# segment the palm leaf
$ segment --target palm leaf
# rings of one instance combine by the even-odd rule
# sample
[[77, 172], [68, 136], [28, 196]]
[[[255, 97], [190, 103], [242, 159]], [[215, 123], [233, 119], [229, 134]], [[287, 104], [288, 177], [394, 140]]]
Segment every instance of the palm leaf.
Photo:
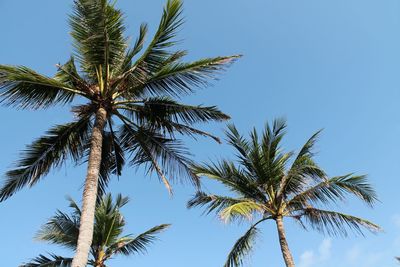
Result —
[[133, 58], [142, 50], [148, 30], [148, 28], [147, 24], [141, 24], [139, 32], [139, 35], [133, 47], [126, 52], [124, 59], [121, 64], [121, 66], [116, 70], [120, 73], [120, 77], [117, 78], [117, 80], [121, 79], [130, 74], [133, 63]]
[[[120, 131], [120, 138], [122, 147], [133, 156], [130, 162], [133, 165], [138, 165], [147, 164], [148, 171], [156, 170], [159, 173], [158, 169], [162, 169], [163, 173], [173, 179], [180, 178], [186, 178], [196, 186], [200, 185], [197, 177], [188, 166], [192, 165], [192, 161], [188, 157], [190, 154], [184, 149], [179, 140], [166, 138], [153, 130], [146, 127], [140, 127], [128, 122], [126, 118], [121, 117], [125, 122]], [[154, 164], [155, 160], [158, 164]], [[159, 165], [160, 168], [156, 167]]]
[[321, 129], [311, 136], [303, 146], [293, 163], [288, 172], [285, 178], [281, 184], [280, 192], [287, 195], [291, 193], [297, 194], [301, 192], [304, 186], [310, 182], [309, 180], [316, 181], [323, 181], [326, 179], [326, 175], [324, 171], [314, 162], [313, 157], [313, 149], [316, 143], [321, 132]]
[[227, 222], [237, 219], [239, 220], [244, 219], [251, 220], [254, 214], [258, 213], [263, 214], [264, 212], [264, 208], [262, 205], [255, 202], [253, 201], [245, 200], [240, 202], [239, 202], [232, 205], [228, 206], [222, 210], [221, 209], [220, 215], [221, 219]]
[[[125, 28], [123, 22], [123, 16], [121, 11], [117, 9], [106, 0], [97, 0], [93, 1], [83, 0], [77, 0], [75, 3], [73, 13], [70, 17], [71, 35], [74, 41], [74, 46], [76, 50], [76, 55], [80, 62], [82, 68], [89, 78], [96, 80], [100, 65], [102, 67], [101, 71], [106, 72], [114, 66], [119, 66], [123, 60], [126, 48], [126, 40], [124, 33]], [[108, 79], [108, 75], [102, 75]]]
[[136, 72], [151, 73], [155, 73], [163, 63], [166, 59], [170, 57], [172, 53], [167, 50], [167, 49], [176, 44], [172, 39], [176, 36], [176, 32], [183, 22], [180, 16], [182, 12], [182, 4], [180, 0], [168, 0], [165, 8], [157, 31], [153, 39], [144, 53], [137, 61], [134, 65]]
[[126, 237], [121, 239], [117, 241], [107, 249], [106, 254], [107, 259], [115, 254], [122, 254], [127, 256], [132, 254], [139, 253], [143, 253], [147, 252], [147, 247], [157, 239], [156, 235], [168, 228], [171, 225], [167, 224], [163, 224], [158, 226], [154, 227], [143, 233], [134, 238]]
[[231, 162], [223, 160], [223, 161], [217, 163], [198, 165], [193, 165], [192, 168], [194, 173], [198, 176], [205, 176], [211, 179], [219, 182], [228, 187], [232, 191], [247, 199], [253, 199], [258, 201], [262, 203], [266, 201], [266, 198], [264, 194], [260, 189], [251, 176], [239, 169]]
[[89, 117], [84, 117], [75, 122], [62, 125], [58, 125], [49, 130], [46, 135], [40, 138], [27, 147], [22, 155], [20, 160], [16, 163], [16, 168], [6, 173], [6, 180], [0, 190], [0, 201], [3, 201], [25, 186], [33, 186], [45, 175], [53, 168], [61, 165], [69, 156], [75, 161], [79, 161], [83, 154], [83, 150], [88, 139], [88, 132], [91, 127], [91, 122]]
[[349, 174], [344, 176], [334, 177], [329, 179], [325, 181], [319, 183], [311, 187], [299, 194], [295, 195], [292, 199], [288, 201], [289, 205], [292, 204], [296, 205], [296, 204], [300, 203], [304, 205], [310, 202], [318, 203], [319, 202], [326, 204], [330, 202], [336, 202], [337, 200], [344, 201], [346, 193], [354, 195], [368, 204], [372, 206], [372, 205], [377, 199], [376, 193], [371, 186], [366, 180], [366, 176], [354, 176]]
[[310, 224], [312, 228], [323, 233], [326, 233], [330, 235], [335, 235], [348, 236], [348, 229], [356, 233], [363, 235], [363, 228], [372, 232], [377, 232], [381, 230], [379, 226], [367, 220], [363, 219], [353, 216], [337, 212], [318, 209], [310, 207], [305, 209], [303, 213], [299, 216], [304, 218]]
[[58, 212], [44, 225], [43, 225], [34, 238], [40, 241], [46, 241], [55, 244], [60, 245], [67, 248], [74, 249], [76, 248], [79, 233], [80, 215], [75, 212], [70, 216], [67, 214], [60, 211], [56, 211]]
[[62, 83], [67, 85], [72, 88], [77, 88], [88, 96], [92, 96], [94, 93], [83, 77], [81, 77], [76, 67], [74, 57], [71, 57], [69, 61], [68, 61], [63, 65], [57, 65], [58, 69], [58, 71], [55, 76], [54, 79]]
[[226, 208], [234, 205], [241, 202], [245, 201], [245, 199], [239, 199], [221, 196], [215, 195], [209, 195], [203, 192], [200, 191], [196, 193], [196, 194], [193, 198], [189, 200], [187, 204], [187, 208], [192, 208], [200, 206], [201, 207], [205, 206], [205, 213], [209, 214], [210, 213], [214, 211], [218, 213], [225, 209]]
[[0, 102], [6, 105], [24, 109], [29, 108], [37, 109], [50, 107], [56, 104], [61, 104], [70, 103], [76, 95], [81, 95], [86, 96], [85, 93], [61, 81], [43, 76], [26, 67], [20, 66], [15, 67], [11, 66], [0, 65]]
[[243, 266], [244, 262], [243, 263], [243, 258], [250, 253], [253, 247], [253, 244], [257, 235], [259, 231], [258, 230], [255, 226], [252, 226], [242, 237], [238, 239], [229, 253], [225, 264], [224, 267], [234, 267]]
[[100, 201], [96, 207], [94, 229], [92, 245], [92, 251], [102, 250], [104, 247], [114, 243], [122, 233], [125, 222], [124, 218], [120, 212], [120, 208], [122, 208], [127, 202], [128, 204], [129, 199], [119, 194], [114, 202], [113, 202], [111, 194], [107, 194], [102, 197]]
[[178, 97], [186, 93], [193, 92], [192, 87], [198, 87], [202, 86], [204, 87], [208, 85], [208, 80], [216, 78], [216, 74], [220, 72], [241, 56], [230, 56], [226, 57], [209, 58], [190, 63], [178, 63], [168, 64], [146, 81], [142, 90], [134, 89], [133, 94], [138, 95], [137, 90], [140, 94], [163, 95], [167, 94]]
[[137, 104], [126, 104], [119, 106], [121, 109], [125, 109], [129, 116], [140, 124], [150, 122], [150, 123], [162, 126], [163, 122], [169, 122], [189, 124], [190, 125], [201, 122], [218, 121], [228, 120], [230, 117], [223, 113], [214, 106], [200, 106], [202, 105], [194, 106], [181, 104], [168, 97], [154, 97], [152, 98], [148, 98]]
[[20, 265], [19, 267], [70, 267], [72, 262], [72, 258], [66, 258], [52, 254], [48, 257], [41, 255], [31, 260], [31, 262]]

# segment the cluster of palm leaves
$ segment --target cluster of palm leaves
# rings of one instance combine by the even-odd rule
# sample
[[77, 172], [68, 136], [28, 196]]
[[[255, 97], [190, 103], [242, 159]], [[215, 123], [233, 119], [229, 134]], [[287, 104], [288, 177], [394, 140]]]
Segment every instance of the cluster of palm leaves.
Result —
[[[88, 265], [96, 267], [107, 267], [106, 262], [113, 257], [119, 255], [131, 255], [139, 253], [143, 253], [147, 251], [147, 246], [156, 240], [156, 235], [169, 227], [168, 223], [156, 226], [134, 237], [131, 235], [122, 235], [125, 225], [125, 221], [120, 209], [128, 203], [128, 198], [120, 195], [113, 201], [110, 193], [101, 197], [96, 206], [93, 239], [90, 251], [91, 257], [88, 262]], [[69, 199], [69, 206], [73, 211], [69, 214], [59, 211], [43, 226], [37, 234], [36, 239], [61, 246], [71, 250], [75, 251], [77, 244], [79, 233], [79, 228], [81, 215], [81, 211], [77, 204], [74, 200]], [[47, 255], [39, 255], [30, 262], [22, 265], [19, 267], [67, 267], [71, 266], [72, 258], [51, 254]]]
[[249, 229], [234, 245], [224, 266], [229, 267], [242, 265], [244, 256], [249, 253], [259, 232], [258, 225], [269, 220], [275, 221], [286, 266], [294, 266], [294, 261], [289, 249], [284, 229], [283, 218], [290, 218], [300, 223], [306, 229], [308, 224], [311, 228], [330, 235], [347, 235], [349, 229], [362, 234], [362, 228], [375, 232], [381, 229], [376, 224], [354, 216], [334, 211], [322, 209], [329, 204], [344, 201], [347, 195], [352, 195], [371, 206], [377, 199], [376, 194], [364, 175], [358, 176], [350, 174], [334, 177], [328, 177], [324, 170], [313, 159], [313, 149], [320, 132], [315, 133], [303, 146], [297, 154], [293, 152], [284, 152], [280, 146], [285, 133], [286, 124], [283, 119], [274, 120], [272, 127], [267, 124], [264, 132], [259, 135], [255, 129], [250, 133], [250, 138], [246, 139], [238, 131], [235, 126], [230, 125], [227, 133], [228, 142], [236, 151], [236, 161], [224, 160], [217, 163], [198, 165], [193, 167], [195, 173], [200, 176], [205, 176], [224, 185], [235, 196], [223, 196], [198, 192], [188, 203], [189, 208], [200, 206], [205, 207], [206, 213], [216, 212], [223, 221], [228, 222], [236, 220], [249, 220], [253, 222]]
[[174, 49], [176, 32], [182, 24], [182, 3], [178, 0], [168, 0], [157, 31], [148, 46], [144, 49], [147, 26], [143, 24], [140, 28], [139, 36], [133, 46], [129, 48], [124, 25], [122, 12], [107, 0], [75, 0], [74, 11], [70, 18], [71, 34], [73, 38], [74, 54], [68, 62], [59, 66], [55, 77], [46, 77], [26, 67], [0, 65], [0, 99], [3, 104], [23, 109], [42, 109], [57, 105], [70, 104], [76, 121], [53, 127], [44, 135], [28, 146], [14, 168], [6, 173], [6, 181], [0, 189], [0, 201], [3, 201], [25, 186], [32, 186], [53, 169], [61, 165], [68, 158], [77, 163], [88, 162], [88, 167], [83, 196], [82, 215], [76, 260], [72, 267], [83, 267], [90, 249], [96, 200], [96, 196], [104, 192], [111, 174], [120, 175], [127, 159], [132, 166], [145, 165], [149, 172], [156, 172], [169, 191], [173, 192], [168, 178], [186, 178], [197, 186], [200, 182], [188, 167], [192, 161], [188, 158], [189, 153], [176, 135], [203, 136], [217, 138], [194, 127], [198, 122], [221, 121], [230, 118], [214, 106], [200, 106], [186, 105], [179, 102], [179, 98], [194, 92], [194, 88], [205, 85], [234, 60], [238, 56], [208, 58], [192, 62], [183, 62], [186, 51]]
[[153, 235], [167, 226], [164, 225], [154, 228], [136, 238], [120, 237], [124, 222], [119, 210], [128, 200], [119, 196], [114, 204], [109, 196], [103, 197], [112, 175], [121, 175], [125, 165], [145, 166], [147, 173], [155, 173], [172, 195], [171, 181], [178, 179], [188, 180], [199, 189], [201, 176], [206, 176], [223, 184], [237, 195], [231, 197], [214, 195], [199, 191], [187, 206], [205, 206], [207, 213], [215, 211], [227, 222], [238, 219], [249, 219], [253, 222], [249, 230], [237, 241], [229, 255], [225, 266], [239, 266], [249, 251], [258, 232], [257, 225], [268, 220], [276, 222], [286, 266], [294, 266], [283, 227], [283, 217], [292, 218], [304, 225], [308, 222], [314, 229], [332, 234], [348, 234], [345, 226], [358, 232], [363, 228], [375, 231], [380, 227], [366, 220], [337, 212], [321, 209], [321, 205], [344, 200], [348, 193], [371, 205], [376, 201], [376, 195], [364, 176], [348, 175], [330, 178], [313, 160], [312, 148], [318, 136], [314, 134], [296, 156], [292, 152], [284, 153], [279, 146], [284, 135], [285, 123], [279, 119], [259, 137], [254, 129], [249, 140], [241, 136], [233, 125], [229, 127], [228, 141], [237, 150], [238, 164], [230, 161], [202, 165], [194, 164], [190, 153], [181, 140], [181, 136], [208, 137], [220, 143], [219, 138], [198, 128], [196, 124], [230, 119], [215, 106], [189, 105], [181, 103], [181, 98], [194, 93], [196, 88], [206, 86], [240, 56], [206, 58], [191, 62], [183, 61], [187, 51], [176, 49], [176, 34], [182, 24], [182, 4], [180, 0], [167, 0], [158, 28], [151, 40], [145, 45], [148, 28], [145, 23], [140, 26], [138, 38], [131, 46], [126, 35], [123, 13], [109, 0], [75, 0], [70, 22], [74, 53], [66, 63], [57, 65], [57, 73], [50, 78], [24, 66], [0, 65], [0, 100], [4, 105], [22, 109], [45, 109], [58, 105], [68, 106], [75, 118], [72, 122], [54, 126], [25, 149], [15, 167], [6, 173], [5, 181], [0, 188], [0, 201], [4, 201], [22, 188], [33, 186], [51, 171], [70, 159], [77, 164], [88, 163], [81, 209], [71, 200], [72, 215], [59, 212], [40, 230], [39, 239], [64, 246], [76, 251], [73, 259], [52, 255], [41, 255], [25, 266], [62, 266], [83, 267], [89, 265], [104, 267], [106, 260], [116, 254], [128, 254], [144, 250], [146, 244], [153, 239]]

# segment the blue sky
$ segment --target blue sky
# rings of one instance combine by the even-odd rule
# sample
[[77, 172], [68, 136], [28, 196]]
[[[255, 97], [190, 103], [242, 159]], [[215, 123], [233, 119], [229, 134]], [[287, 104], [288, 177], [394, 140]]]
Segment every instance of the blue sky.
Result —
[[[184, 14], [186, 22], [179, 35], [183, 41], [182, 46], [189, 50], [188, 60], [211, 56], [237, 54], [245, 55], [212, 86], [185, 100], [190, 103], [216, 104], [233, 118], [233, 121], [244, 134], [254, 126], [260, 129], [265, 122], [279, 116], [287, 117], [289, 126], [285, 147], [291, 150], [298, 149], [310, 135], [319, 129], [324, 128], [318, 147], [317, 161], [332, 175], [349, 173], [367, 174], [378, 192], [381, 202], [372, 210], [351, 199], [338, 209], [368, 218], [382, 226], [385, 231], [377, 236], [367, 233], [365, 237], [330, 238], [314, 232], [306, 232], [290, 221], [286, 223], [289, 244], [299, 267], [325, 266], [358, 267], [397, 267], [393, 257], [400, 254], [400, 211], [398, 207], [400, 130], [400, 2], [396, 0], [377, 1], [369, 0], [344, 0], [328, 1], [312, 0], [294, 1], [252, 0], [248, 1], [230, 0], [186, 0]], [[246, 230], [246, 225], [225, 225], [213, 216], [201, 216], [201, 210], [186, 210], [185, 203], [194, 192], [190, 186], [175, 185], [175, 196], [171, 199], [155, 177], [145, 177], [143, 170], [126, 170], [124, 175], [112, 183], [111, 190], [131, 197], [131, 202], [124, 209], [128, 224], [127, 233], [139, 233], [157, 224], [172, 223], [173, 227], [162, 235], [160, 240], [151, 247], [148, 254], [112, 260], [110, 266], [165, 266], [184, 267], [222, 266], [232, 244]], [[1, 29], [0, 64], [24, 64], [50, 76], [55, 72], [55, 64], [66, 61], [72, 50], [68, 33], [67, 16], [71, 10], [72, 1], [39, 0], [35, 1], [0, 0], [0, 21]], [[53, 252], [68, 256], [70, 252], [34, 241], [33, 237], [38, 228], [58, 209], [67, 210], [66, 194], [80, 200], [85, 167], [67, 165], [50, 173], [40, 184], [29, 190], [23, 190], [0, 205], [0, 226], [2, 266], [15, 266], [41, 253]], [[0, 136], [0, 173], [4, 173], [18, 157], [18, 152], [52, 125], [72, 120], [68, 107], [51, 109], [44, 111], [20, 111], [0, 107], [0, 118], [2, 125]], [[148, 22], [152, 33], [158, 23], [164, 0], [140, 1], [119, 0], [118, 5], [125, 11], [129, 34], [135, 39], [140, 22]], [[263, 226], [263, 235], [246, 266], [283, 266], [273, 223]], [[232, 150], [226, 145], [218, 145], [209, 140], [186, 141], [198, 161], [232, 156]], [[223, 123], [203, 127], [222, 137]], [[207, 190], [224, 192], [218, 185], [206, 183]]]

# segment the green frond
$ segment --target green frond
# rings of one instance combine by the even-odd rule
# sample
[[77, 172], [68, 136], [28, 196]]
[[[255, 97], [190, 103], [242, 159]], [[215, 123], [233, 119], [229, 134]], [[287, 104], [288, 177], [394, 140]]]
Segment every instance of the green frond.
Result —
[[75, 211], [71, 216], [63, 212], [59, 211], [52, 217], [49, 220], [45, 225], [43, 225], [36, 235], [34, 239], [41, 241], [45, 241], [50, 243], [59, 245], [73, 250], [76, 248], [79, 232], [80, 218], [80, 214], [77, 214], [75, 209]]
[[193, 87], [206, 87], [210, 79], [216, 79], [216, 75], [227, 67], [241, 56], [230, 56], [228, 57], [222, 57], [202, 59], [191, 63], [175, 63], [167, 64], [144, 83], [143, 89], [139, 88], [133, 88], [133, 95], [139, 95], [136, 91], [140, 92], [140, 95], [163, 95], [167, 94], [172, 96], [179, 97], [184, 94], [193, 92]]
[[298, 160], [300, 160], [300, 162], [303, 157], [311, 158], [314, 156], [314, 152], [313, 151], [315, 145], [322, 131], [323, 130], [319, 130], [311, 136], [303, 146], [297, 156], [293, 164], [294, 166], [296, 165]]
[[76, 95], [81, 95], [85, 96], [85, 93], [67, 83], [54, 79], [43, 76], [28, 68], [23, 66], [10, 66], [0, 65], [0, 103], [9, 106], [25, 109], [34, 109], [47, 108], [54, 105], [70, 103]]
[[48, 257], [42, 254], [37, 257], [33, 259], [28, 263], [24, 263], [18, 267], [70, 267], [72, 262], [72, 258], [66, 258], [52, 254], [51, 253]]
[[237, 153], [236, 156], [237, 157], [240, 164], [244, 166], [247, 170], [247, 171], [253, 175], [255, 175], [256, 171], [255, 173], [254, 167], [250, 159], [251, 146], [249, 141], [241, 135], [237, 129], [234, 124], [228, 124], [227, 128], [229, 129], [224, 133], [226, 134], [228, 143], [235, 148]]
[[363, 235], [363, 231], [364, 229], [375, 233], [382, 230], [379, 226], [367, 220], [363, 219], [353, 216], [337, 212], [324, 210], [319, 209], [310, 207], [305, 209], [303, 213], [300, 216], [306, 220], [310, 224], [312, 228], [323, 233], [335, 236], [335, 235], [346, 236], [348, 235], [348, 230], [351, 230], [355, 233]]
[[298, 194], [305, 190], [310, 183], [320, 182], [326, 181], [327, 178], [325, 172], [316, 164], [312, 158], [303, 158], [302, 162], [297, 164], [296, 167], [292, 167], [287, 173], [284, 179], [281, 184], [279, 193], [286, 194], [284, 195]]
[[[189, 167], [193, 162], [187, 157], [190, 156], [189, 152], [184, 148], [179, 140], [166, 138], [153, 129], [146, 127], [138, 127], [124, 119], [125, 123], [121, 128], [119, 132], [122, 147], [132, 156], [130, 163], [137, 166], [143, 164], [147, 165], [148, 172], [155, 171], [159, 174], [159, 169], [162, 169], [162, 173], [169, 177], [170, 179], [185, 178], [197, 186], [199, 185], [198, 177], [194, 175], [192, 171]], [[153, 163], [157, 161], [157, 165]], [[157, 167], [159, 164], [160, 168]]]
[[139, 32], [139, 35], [133, 47], [127, 51], [123, 61], [121, 65], [117, 70], [121, 76], [122, 75], [126, 74], [124, 75], [130, 74], [132, 68], [133, 63], [132, 61], [135, 56], [143, 49], [143, 47], [148, 30], [148, 28], [147, 24], [141, 24]]
[[122, 254], [128, 256], [134, 254], [147, 252], [147, 247], [155, 241], [157, 240], [157, 234], [158, 234], [170, 227], [170, 224], [164, 224], [154, 227], [143, 233], [135, 237], [136, 238], [125, 237], [118, 240], [106, 250], [106, 256], [108, 258], [116, 254]]
[[239, 199], [221, 196], [215, 195], [209, 195], [203, 192], [200, 191], [196, 193], [196, 194], [193, 198], [189, 200], [187, 204], [187, 208], [192, 208], [200, 206], [201, 207], [205, 207], [205, 213], [208, 214], [214, 211], [218, 213], [225, 209], [226, 208], [242, 202], [246, 200], [244, 199]]
[[53, 168], [59, 166], [69, 157], [75, 161], [79, 161], [83, 154], [84, 148], [87, 142], [90, 128], [91, 128], [91, 122], [89, 117], [85, 117], [75, 122], [56, 126], [49, 130], [46, 135], [40, 138], [27, 147], [22, 155], [20, 160], [15, 164], [15, 168], [6, 173], [6, 179], [0, 190], [0, 201], [3, 201], [25, 186], [33, 186]]
[[308, 184], [310, 180], [320, 182], [318, 181], [323, 181], [326, 179], [326, 175], [324, 171], [314, 162], [313, 158], [314, 154], [313, 149], [322, 130], [320, 130], [311, 136], [303, 146], [289, 169], [285, 178], [281, 185], [280, 192], [286, 194], [294, 193], [295, 194], [299, 193], [303, 190], [304, 186]]
[[263, 215], [264, 211], [265, 211], [263, 206], [257, 203], [252, 201], [245, 200], [240, 202], [239, 202], [229, 206], [220, 211], [220, 218], [226, 222], [226, 223], [236, 219], [239, 220], [244, 219], [251, 220], [255, 214], [259, 213], [259, 214]]
[[282, 140], [286, 133], [285, 131], [287, 127], [286, 120], [282, 118], [280, 118], [273, 121], [273, 125], [272, 127], [267, 123], [265, 127], [265, 130], [262, 135], [261, 141], [261, 145], [263, 152], [263, 154], [266, 159], [266, 161], [272, 161], [280, 151], [280, 147], [279, 146]]
[[172, 40], [175, 38], [177, 31], [182, 24], [183, 21], [180, 17], [182, 10], [182, 2], [179, 0], [168, 0], [168, 1], [164, 9], [162, 17], [156, 33], [148, 47], [141, 57], [136, 62], [133, 67], [137, 73], [142, 73], [146, 76], [153, 74], [159, 70], [165, 60], [171, 56], [172, 52], [168, 51], [168, 49], [176, 44], [176, 41]]
[[192, 168], [194, 173], [198, 176], [205, 176], [220, 183], [224, 185], [233, 192], [238, 194], [242, 197], [248, 199], [253, 199], [258, 201], [262, 203], [268, 200], [255, 182], [253, 177], [249, 176], [244, 172], [236, 167], [232, 162], [223, 160], [219, 162], [215, 163], [199, 165], [193, 165]]
[[229, 116], [223, 113], [215, 106], [200, 106], [202, 105], [195, 106], [182, 104], [168, 97], [152, 97], [144, 100], [139, 103], [131, 104], [123, 104], [119, 106], [122, 109], [135, 121], [139, 124], [148, 123], [162, 127], [164, 122], [182, 123], [190, 125], [201, 122], [218, 121], [223, 121], [229, 119]]
[[69, 201], [69, 207], [73, 209], [72, 216], [74, 218], [79, 218], [81, 215], [81, 211], [79, 205], [69, 196], [66, 197], [67, 201]]
[[83, 77], [81, 77], [76, 67], [74, 57], [71, 57], [69, 61], [68, 61], [63, 65], [57, 65], [58, 69], [57, 73], [54, 77], [54, 79], [66, 85], [71, 88], [76, 88], [80, 91], [84, 93], [89, 97], [91, 97], [94, 93]]
[[108, 70], [120, 65], [124, 58], [127, 45], [127, 40], [124, 36], [125, 27], [123, 21], [123, 15], [121, 11], [116, 8], [106, 0], [75, 0], [73, 13], [70, 17], [71, 35], [74, 41], [74, 46], [76, 50], [76, 56], [79, 61], [82, 68], [86, 75], [93, 81], [97, 81], [97, 72], [100, 66], [103, 72], [103, 77], [108, 78], [106, 74]]
[[129, 199], [119, 194], [114, 202], [110, 193], [103, 196], [99, 202], [96, 207], [95, 214], [95, 219], [93, 236], [92, 247], [93, 250], [101, 249], [106, 246], [109, 246], [118, 240], [119, 237], [122, 233], [125, 225], [125, 221], [123, 216], [120, 212], [120, 208], [121, 208], [128, 203]]
[[243, 266], [244, 262], [244, 257], [248, 255], [251, 251], [254, 245], [255, 240], [259, 231], [255, 226], [252, 226], [242, 237], [238, 239], [229, 253], [225, 264], [224, 267], [234, 267]]
[[305, 206], [309, 203], [317, 203], [319, 202], [324, 204], [335, 203], [338, 201], [344, 201], [346, 196], [345, 194], [350, 194], [354, 195], [371, 206], [377, 201], [377, 196], [375, 191], [367, 181], [366, 176], [354, 176], [350, 174], [344, 176], [334, 177], [326, 180], [315, 185], [296, 195], [290, 200], [288, 201], [289, 205], [301, 205]]

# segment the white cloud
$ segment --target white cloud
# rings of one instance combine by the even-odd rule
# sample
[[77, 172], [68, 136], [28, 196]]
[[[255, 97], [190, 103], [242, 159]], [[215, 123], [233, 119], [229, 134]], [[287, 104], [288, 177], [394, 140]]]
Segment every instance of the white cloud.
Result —
[[396, 214], [392, 216], [392, 220], [394, 224], [397, 228], [400, 228], [400, 214]]
[[318, 249], [319, 253], [320, 261], [324, 261], [329, 259], [331, 257], [332, 241], [330, 238], [327, 238], [323, 240]]
[[300, 257], [299, 267], [308, 267], [319, 266], [323, 263], [329, 260], [331, 256], [332, 244], [332, 242], [330, 238], [325, 238], [321, 243], [318, 248], [316, 253], [314, 250], [308, 250], [302, 253]]
[[310, 267], [315, 263], [316, 259], [316, 257], [314, 251], [309, 250], [304, 252], [303, 252], [300, 257], [300, 260], [299, 267]]
[[361, 255], [361, 250], [359, 246], [358, 245], [354, 245], [349, 251], [347, 251], [346, 255], [346, 259], [348, 263], [353, 264], [358, 263]]

